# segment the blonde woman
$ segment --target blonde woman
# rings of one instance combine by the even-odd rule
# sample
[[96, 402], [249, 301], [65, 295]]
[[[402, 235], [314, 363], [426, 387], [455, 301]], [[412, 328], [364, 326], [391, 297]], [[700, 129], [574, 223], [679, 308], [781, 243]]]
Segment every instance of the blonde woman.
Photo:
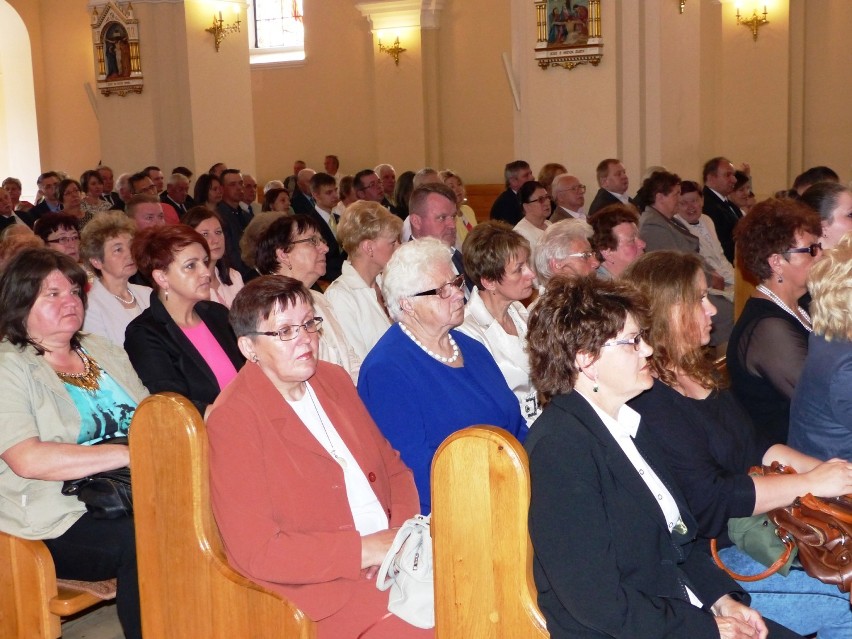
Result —
[[457, 174], [450, 170], [444, 170], [439, 172], [439, 176], [445, 185], [449, 186], [455, 195], [459, 214], [456, 218], [456, 229], [457, 233], [456, 248], [460, 251], [464, 241], [468, 234], [477, 224], [476, 214], [472, 208], [467, 204], [467, 200], [465, 187], [461, 177]]
[[326, 291], [325, 296], [339, 319], [350, 345], [362, 361], [391, 324], [381, 291], [380, 274], [399, 244], [402, 221], [379, 203], [360, 200], [346, 208], [338, 224], [338, 239], [349, 257], [343, 264], [341, 276], [332, 282]]

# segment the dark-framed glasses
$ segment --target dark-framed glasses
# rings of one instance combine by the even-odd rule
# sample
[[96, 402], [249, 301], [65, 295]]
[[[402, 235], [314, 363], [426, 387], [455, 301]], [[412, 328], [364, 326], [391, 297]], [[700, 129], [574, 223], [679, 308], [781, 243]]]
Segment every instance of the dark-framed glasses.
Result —
[[58, 238], [52, 239], [47, 240], [47, 243], [54, 243], [58, 244], [67, 245], [77, 243], [80, 241], [79, 235], [75, 235], [71, 236], [62, 236]]
[[528, 201], [527, 203], [531, 204], [535, 203], [544, 204], [544, 203], [549, 201], [550, 200], [549, 196], [545, 195], [541, 196]]
[[797, 247], [791, 248], [783, 252], [784, 254], [799, 253], [809, 253], [812, 257], [816, 257], [822, 249], [822, 245], [818, 242], [819, 243], [814, 243], [806, 247]]
[[313, 236], [308, 238], [292, 241], [291, 244], [310, 243], [315, 249], [321, 245], [327, 245], [326, 241], [323, 237], [318, 235]]
[[635, 336], [631, 338], [618, 339], [609, 341], [604, 343], [603, 346], [611, 346], [632, 345], [637, 352], [640, 345], [644, 340], [644, 334], [641, 332]]
[[291, 341], [298, 337], [301, 329], [303, 329], [308, 333], [316, 333], [321, 327], [323, 321], [323, 317], [315, 317], [302, 324], [292, 325], [286, 325], [275, 331], [253, 331], [246, 334], [251, 335], [276, 336], [282, 341]]
[[458, 275], [457, 277], [439, 287], [420, 292], [414, 294], [412, 297], [437, 295], [444, 300], [452, 296], [453, 289], [461, 289], [464, 283], [464, 275]]

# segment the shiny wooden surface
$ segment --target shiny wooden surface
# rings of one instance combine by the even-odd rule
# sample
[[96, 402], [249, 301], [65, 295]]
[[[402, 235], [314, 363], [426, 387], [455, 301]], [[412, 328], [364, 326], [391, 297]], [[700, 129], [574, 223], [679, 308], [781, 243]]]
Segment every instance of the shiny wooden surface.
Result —
[[438, 639], [516, 639], [549, 637], [543, 617], [536, 604], [536, 592], [532, 576], [532, 551], [527, 524], [530, 490], [527, 454], [519, 442], [504, 430], [488, 426], [474, 426], [455, 433], [439, 447], [432, 464], [432, 535], [433, 539], [436, 599], [436, 635]]
[[504, 184], [471, 184], [465, 186], [468, 206], [472, 208], [476, 215], [477, 221], [481, 222], [489, 219], [491, 207], [497, 198], [506, 188]]
[[202, 637], [209, 639], [315, 639], [315, 625], [302, 612], [288, 601], [241, 576], [228, 565], [210, 506], [207, 438], [203, 421], [194, 406], [187, 399], [172, 393], [149, 396], [137, 409], [131, 427], [130, 443], [143, 630], [144, 636], [159, 639]]

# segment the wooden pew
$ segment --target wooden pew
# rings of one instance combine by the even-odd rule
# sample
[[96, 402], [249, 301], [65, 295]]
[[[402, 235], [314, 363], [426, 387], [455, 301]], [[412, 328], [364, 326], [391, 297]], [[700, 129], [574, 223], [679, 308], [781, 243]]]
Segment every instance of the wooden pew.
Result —
[[467, 204], [474, 210], [478, 223], [490, 219], [490, 215], [491, 207], [497, 198], [507, 187], [502, 184], [470, 184], [465, 187], [467, 198]]
[[436, 639], [517, 639], [549, 637], [543, 616], [536, 605], [536, 592], [532, 576], [532, 551], [527, 522], [530, 493], [530, 485], [527, 455], [520, 443], [504, 430], [489, 426], [474, 426], [455, 433], [442, 443], [435, 456], [432, 467], [432, 527], [436, 609]]
[[[102, 602], [102, 598], [90, 593], [70, 588], [56, 578], [54, 561], [43, 541], [23, 539], [0, 532], [0, 636], [4, 639], [56, 639], [61, 636], [61, 618], [76, 614]], [[93, 582], [98, 586], [104, 585], [102, 590], [108, 591], [107, 582]]]
[[290, 602], [243, 577], [228, 565], [210, 505], [208, 469], [208, 445], [205, 427], [199, 413], [189, 401], [173, 392], [150, 396], [137, 407], [131, 428], [130, 446], [143, 630], [144, 636], [159, 639], [202, 637], [206, 639], [315, 639], [315, 624]]

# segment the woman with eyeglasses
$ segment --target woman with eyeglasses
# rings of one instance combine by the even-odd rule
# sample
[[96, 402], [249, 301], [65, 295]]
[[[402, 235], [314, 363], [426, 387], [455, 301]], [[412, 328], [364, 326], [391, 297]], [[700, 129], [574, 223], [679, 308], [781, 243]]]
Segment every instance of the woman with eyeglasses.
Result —
[[137, 373], [151, 392], [175, 392], [189, 398], [204, 418], [217, 396], [234, 377], [245, 362], [228, 321], [228, 308], [210, 300], [210, 250], [205, 238], [189, 226], [180, 224], [149, 227], [139, 232], [132, 241], [131, 252], [139, 271], [153, 287], [149, 308], [128, 324], [124, 346]]
[[230, 564], [249, 579], [289, 599], [317, 624], [318, 639], [356, 638], [431, 638], [434, 631], [418, 629], [387, 613], [388, 593], [377, 590], [374, 577], [400, 525], [418, 512], [418, 499], [411, 472], [378, 430], [343, 368], [319, 359], [319, 343], [326, 326], [313, 304], [314, 298], [299, 280], [281, 275], [264, 275], [249, 282], [236, 296], [229, 315], [247, 363], [216, 401], [207, 422], [210, 451], [211, 504]]
[[235, 296], [244, 285], [242, 277], [236, 269], [230, 268], [227, 256], [225, 252], [225, 239], [221, 219], [218, 213], [214, 212], [203, 206], [196, 206], [189, 209], [180, 222], [193, 228], [207, 240], [210, 251], [210, 300], [217, 302], [229, 308]]
[[522, 205], [524, 217], [514, 226], [514, 230], [524, 237], [529, 243], [533, 251], [539, 240], [551, 223], [548, 219], [551, 213], [551, 202], [546, 189], [542, 184], [536, 181], [528, 181], [522, 185], [517, 193]]
[[57, 196], [61, 205], [63, 212], [76, 218], [81, 226], [84, 222], [85, 212], [82, 208], [82, 189], [80, 183], [75, 180], [70, 178], [61, 180], [57, 188]]
[[80, 262], [80, 230], [78, 217], [63, 211], [58, 213], [51, 213], [41, 216], [34, 224], [34, 233], [42, 239], [46, 246], [70, 256], [76, 262]]
[[456, 330], [464, 318], [463, 276], [456, 275], [447, 245], [435, 238], [423, 238], [403, 244], [392, 256], [383, 273], [382, 290], [391, 318], [394, 322], [365, 359], [358, 382], [358, 392], [380, 429], [413, 471], [423, 514], [431, 512], [430, 485], [431, 462], [437, 447], [451, 433], [471, 425], [488, 424], [504, 428], [521, 440], [525, 439], [527, 427], [514, 394], [508, 386], [492, 356], [482, 344]]
[[526, 441], [531, 482], [529, 529], [534, 555], [533, 572], [540, 605], [551, 639], [595, 638], [670, 639], [766, 637], [769, 625], [772, 639], [797, 636], [763, 620], [760, 614], [747, 606], [748, 598], [743, 589], [712, 564], [712, 558], [695, 543], [698, 526], [641, 417], [625, 403], [654, 384], [649, 358], [654, 351], [643, 339], [648, 316], [645, 298], [622, 280], [603, 281], [593, 277], [556, 277], [530, 315], [528, 342], [532, 379], [546, 405]]
[[318, 279], [325, 274], [328, 248], [315, 221], [307, 216], [298, 214], [277, 218], [258, 237], [254, 262], [256, 270], [263, 275], [283, 275], [297, 279], [310, 291], [317, 314], [324, 319], [323, 328], [319, 341], [319, 359], [342, 366], [349, 374], [353, 383], [357, 382], [362, 361], [347, 340], [345, 331], [335, 315], [331, 305], [322, 293], [314, 288]]
[[738, 223], [734, 232], [737, 260], [746, 276], [759, 284], [737, 320], [727, 347], [727, 367], [734, 393], [752, 418], [764, 443], [787, 443], [790, 403], [805, 362], [812, 325], [807, 309], [808, 301], [801, 299], [807, 292], [807, 279], [811, 268], [821, 254], [820, 238], [822, 227], [819, 214], [796, 200], [772, 198], [759, 203]]
[[[701, 262], [696, 256], [670, 251], [659, 251], [643, 256], [628, 268], [623, 279], [637, 287], [649, 302], [650, 323], [646, 341], [655, 349], [649, 360], [654, 379], [653, 386], [628, 404], [642, 416], [642, 426], [660, 449], [697, 522], [698, 546], [708, 552], [710, 539], [717, 539], [723, 563], [738, 574], [755, 575], [766, 567], [733, 544], [728, 534], [728, 519], [763, 514], [775, 508], [789, 506], [797, 496], [809, 493], [830, 498], [852, 492], [852, 465], [839, 459], [823, 462], [782, 443], [768, 445], [759, 441], [753, 422], [730, 392], [724, 389], [722, 380], [703, 348], [708, 344], [714, 307], [709, 298]], [[751, 607], [804, 635], [816, 633], [822, 639], [838, 639], [852, 636], [852, 615], [847, 594], [806, 574], [801, 568], [794, 568], [754, 582], [739, 583], [752, 596]], [[748, 470], [754, 465], [770, 465], [774, 460], [793, 467], [799, 474], [751, 477]]]

